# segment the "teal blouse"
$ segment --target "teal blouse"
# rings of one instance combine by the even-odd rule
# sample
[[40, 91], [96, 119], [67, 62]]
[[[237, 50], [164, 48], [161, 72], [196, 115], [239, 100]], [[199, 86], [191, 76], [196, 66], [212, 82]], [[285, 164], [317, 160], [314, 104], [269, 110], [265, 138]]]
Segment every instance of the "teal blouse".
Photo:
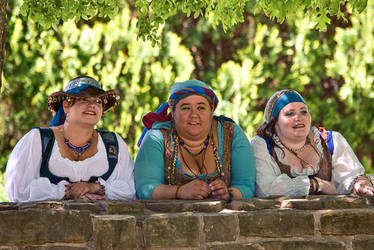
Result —
[[[135, 176], [136, 194], [139, 199], [151, 199], [153, 190], [158, 186], [164, 183], [164, 139], [160, 128], [170, 129], [170, 121], [166, 122], [156, 122], [145, 136], [138, 152], [135, 164]], [[252, 198], [255, 194], [255, 185], [256, 171], [253, 151], [246, 136], [242, 130], [238, 125], [234, 124], [234, 132], [232, 144], [231, 162], [232, 164], [231, 169], [232, 173], [231, 180], [231, 186], [239, 189], [242, 193], [243, 199]], [[222, 159], [224, 141], [223, 128], [219, 121], [217, 128], [220, 158]], [[182, 168], [181, 163], [177, 157], [176, 163], [176, 167], [180, 172]], [[186, 172], [185, 175], [189, 176]]]

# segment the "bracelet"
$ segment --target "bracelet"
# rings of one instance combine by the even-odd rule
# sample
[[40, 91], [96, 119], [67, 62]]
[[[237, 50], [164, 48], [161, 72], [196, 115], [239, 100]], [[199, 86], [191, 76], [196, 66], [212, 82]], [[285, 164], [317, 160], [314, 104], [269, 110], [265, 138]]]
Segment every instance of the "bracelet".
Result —
[[231, 203], [233, 199], [233, 194], [231, 190], [228, 191], [229, 196], [228, 203]]
[[178, 192], [182, 185], [178, 185], [175, 192], [175, 199], [179, 199], [178, 196]]
[[63, 196], [63, 200], [68, 200], [70, 196], [69, 187], [68, 185], [65, 185], [65, 195]]
[[316, 194], [318, 191], [316, 190], [319, 190], [319, 184], [317, 180], [316, 180], [314, 176], [308, 176], [310, 181], [310, 185], [309, 192], [310, 195]]
[[317, 193], [320, 193], [322, 191], [323, 183], [322, 179], [321, 179], [317, 177], [315, 177], [314, 180], [316, 180], [318, 188], [317, 186]]

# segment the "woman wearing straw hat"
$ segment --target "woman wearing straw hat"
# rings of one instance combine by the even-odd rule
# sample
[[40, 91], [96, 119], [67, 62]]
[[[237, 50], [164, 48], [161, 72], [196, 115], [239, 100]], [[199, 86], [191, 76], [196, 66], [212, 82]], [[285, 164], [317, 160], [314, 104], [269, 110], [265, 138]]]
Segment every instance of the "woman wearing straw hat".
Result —
[[347, 194], [352, 192], [358, 194], [373, 195], [374, 188], [372, 184], [374, 179], [372, 175], [364, 175], [364, 169], [344, 137], [338, 132], [315, 127], [311, 125], [311, 116], [306, 102], [298, 92], [291, 90], [282, 90], [273, 94], [267, 103], [265, 110], [265, 123], [257, 130], [257, 135], [251, 141], [255, 156], [257, 172], [256, 185], [257, 183], [256, 194], [261, 197], [273, 195], [279, 195], [293, 197], [300, 197], [312, 194]]
[[5, 183], [6, 192], [10, 201], [20, 202], [46, 200], [77, 199], [97, 200], [102, 199], [135, 199], [135, 193], [133, 175], [133, 163], [126, 144], [120, 136], [112, 132], [98, 130], [94, 128], [101, 118], [103, 112], [118, 104], [119, 96], [112, 90], [104, 91], [99, 83], [93, 78], [86, 76], [81, 76], [71, 80], [63, 90], [52, 94], [48, 100], [48, 108], [56, 113], [50, 124], [50, 128], [35, 128], [28, 132], [17, 144], [11, 154], [6, 168]]
[[[194, 80], [175, 83], [172, 87], [168, 103], [164, 103], [155, 113], [149, 113], [142, 119], [147, 128], [139, 141], [140, 146], [135, 165], [135, 180], [138, 199], [200, 199], [211, 198], [229, 201], [254, 197], [255, 191], [255, 170], [253, 154], [248, 140], [241, 128], [228, 118], [212, 116], [218, 104], [217, 96], [204, 82]], [[166, 114], [169, 107], [170, 113]]]

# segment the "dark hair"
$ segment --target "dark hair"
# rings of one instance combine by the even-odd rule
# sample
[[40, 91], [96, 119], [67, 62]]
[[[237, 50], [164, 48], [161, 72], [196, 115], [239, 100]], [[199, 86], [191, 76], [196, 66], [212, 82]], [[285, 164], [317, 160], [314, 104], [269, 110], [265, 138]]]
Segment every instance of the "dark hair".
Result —
[[266, 137], [270, 143], [271, 147], [274, 148], [275, 143], [272, 136], [277, 133], [276, 132], [275, 129], [275, 125], [278, 120], [279, 116], [279, 114], [275, 115], [277, 116], [271, 117], [269, 121], [265, 121], [256, 132], [256, 134], [262, 137]]

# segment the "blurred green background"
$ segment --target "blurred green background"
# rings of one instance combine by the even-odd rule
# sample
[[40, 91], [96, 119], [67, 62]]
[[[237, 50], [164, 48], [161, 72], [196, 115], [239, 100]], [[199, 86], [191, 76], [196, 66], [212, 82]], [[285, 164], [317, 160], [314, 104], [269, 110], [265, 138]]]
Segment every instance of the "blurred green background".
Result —
[[20, 138], [34, 126], [48, 126], [53, 115], [47, 110], [47, 98], [51, 93], [62, 89], [69, 80], [79, 75], [89, 75], [99, 80], [106, 89], [116, 89], [121, 95], [121, 105], [114, 111], [107, 111], [98, 127], [120, 133], [125, 140], [134, 159], [138, 150], [136, 143], [143, 129], [142, 116], [147, 112], [156, 110], [159, 105], [167, 100], [169, 88], [174, 82], [190, 79], [199, 79], [209, 84], [216, 92], [220, 101], [216, 114], [223, 114], [238, 122], [250, 139], [264, 120], [263, 112], [267, 99], [277, 90], [288, 88], [301, 92], [310, 107], [314, 124], [338, 131], [344, 135], [367, 170], [373, 174], [374, 150], [374, 86], [374, 1], [368, 1], [368, 6], [362, 14], [352, 15], [348, 8], [343, 9], [347, 22], [332, 17], [326, 32], [314, 30], [315, 23], [303, 14], [279, 25], [260, 14], [254, 14], [248, 5], [244, 22], [225, 34], [220, 27], [214, 30], [212, 20], [187, 18], [183, 15], [172, 16], [159, 32], [161, 38], [159, 46], [152, 47], [151, 43], [138, 40], [134, 7], [125, 3], [115, 18], [97, 18], [76, 22], [68, 21], [48, 30], [20, 15], [19, 7], [11, 1], [9, 5], [5, 60], [0, 98], [0, 201], [7, 201], [4, 189], [4, 173], [10, 152]]

